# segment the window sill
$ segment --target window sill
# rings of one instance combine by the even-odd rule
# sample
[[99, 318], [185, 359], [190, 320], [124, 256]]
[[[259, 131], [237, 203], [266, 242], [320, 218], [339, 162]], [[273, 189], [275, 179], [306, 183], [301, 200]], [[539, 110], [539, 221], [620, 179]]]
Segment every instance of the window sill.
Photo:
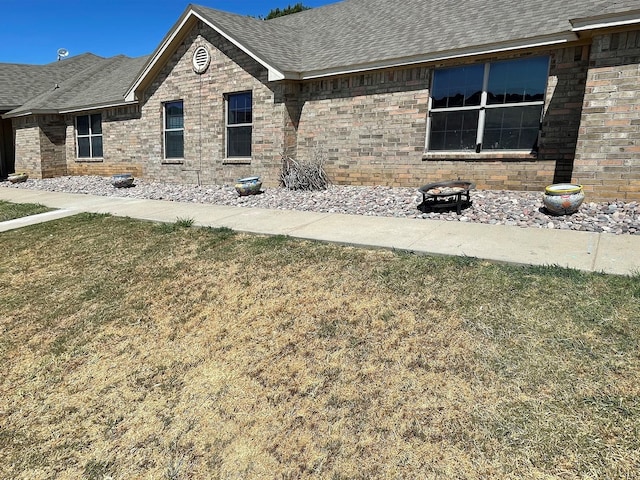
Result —
[[98, 157], [92, 158], [88, 157], [86, 158], [76, 158], [76, 163], [100, 163], [104, 162], [104, 158], [102, 157]]
[[226, 158], [223, 160], [223, 164], [228, 165], [247, 165], [251, 164], [251, 157], [237, 157], [233, 158]]
[[182, 165], [185, 163], [184, 160], [185, 159], [164, 159], [161, 161], [161, 165]]
[[538, 153], [527, 151], [484, 151], [479, 153], [466, 151], [453, 151], [439, 152], [423, 152], [422, 161], [447, 160], [474, 161], [496, 160], [507, 161], [534, 161], [538, 159]]

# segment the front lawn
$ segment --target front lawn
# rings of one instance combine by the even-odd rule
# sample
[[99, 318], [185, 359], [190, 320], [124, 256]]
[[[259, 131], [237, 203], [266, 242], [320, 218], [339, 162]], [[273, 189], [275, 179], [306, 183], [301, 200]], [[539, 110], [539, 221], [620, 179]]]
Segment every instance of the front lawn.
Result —
[[241, 235], [226, 229], [193, 229], [187, 221], [161, 225], [108, 216], [86, 214], [0, 234], [3, 250], [0, 265], [0, 478], [25, 479], [76, 478], [254, 479], [491, 478], [637, 478], [640, 462], [640, 278], [580, 273], [563, 269], [502, 266], [480, 261], [351, 248], [285, 238]]
[[12, 203], [0, 200], [0, 222], [11, 220], [23, 217], [51, 211], [52, 209], [39, 204], [22, 204]]

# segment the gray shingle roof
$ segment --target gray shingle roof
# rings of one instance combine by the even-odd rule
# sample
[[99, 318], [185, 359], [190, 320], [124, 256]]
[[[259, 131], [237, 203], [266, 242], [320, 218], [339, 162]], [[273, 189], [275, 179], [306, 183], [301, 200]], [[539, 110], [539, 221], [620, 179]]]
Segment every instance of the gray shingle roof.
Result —
[[[524, 2], [509, 0], [346, 0], [328, 6], [274, 19], [267, 22], [285, 28], [291, 28], [302, 33], [300, 38], [302, 53], [297, 67], [303, 72], [360, 65], [464, 49], [503, 42], [510, 42], [550, 35], [568, 34], [572, 28], [569, 20], [584, 12], [598, 11], [603, 8], [612, 8], [612, 1], [592, 0], [528, 0]], [[640, 8], [640, 0], [624, 0], [621, 9]]]
[[[294, 78], [303, 78], [345, 71], [408, 63], [419, 60], [452, 57], [500, 45], [523, 45], [549, 39], [570, 38], [573, 34], [571, 20], [640, 11], [640, 0], [529, 0], [522, 2], [503, 0], [345, 0], [325, 6], [265, 21], [191, 4], [173, 29], [180, 28], [181, 21], [193, 12], [264, 64], [279, 73]], [[87, 54], [42, 66], [7, 64], [0, 64], [0, 111], [15, 108], [9, 115], [34, 111], [83, 109], [123, 101], [152, 69], [146, 68], [161, 60], [166, 42], [172, 41], [172, 29], [152, 57], [131, 58], [120, 56], [106, 59]], [[53, 89], [55, 82], [60, 88]]]
[[437, 57], [439, 53], [462, 51], [488, 45], [515, 42], [535, 41], [543, 37], [571, 35], [571, 19], [604, 12], [620, 12], [640, 9], [640, 0], [528, 0], [524, 2], [509, 0], [345, 0], [330, 5], [266, 21], [261, 21], [199, 6], [192, 7], [212, 24], [220, 28], [242, 45], [282, 72], [296, 72], [304, 76], [314, 72], [347, 70], [377, 64], [389, 64], [396, 60], [409, 61], [413, 58], [429, 56]]
[[0, 63], [0, 111], [11, 109], [24, 104], [28, 100], [54, 86], [56, 82], [62, 82], [87, 68], [100, 62], [103, 58], [89, 53], [85, 53], [58, 62], [54, 62], [44, 65], [31, 65]]
[[104, 59], [102, 59], [63, 80], [53, 83], [51, 77], [44, 91], [38, 95], [34, 96], [10, 113], [11, 116], [21, 115], [29, 112], [60, 111], [89, 108], [106, 104], [123, 102], [125, 92], [136, 77], [142, 67], [146, 62], [148, 57], [131, 58], [122, 55]]

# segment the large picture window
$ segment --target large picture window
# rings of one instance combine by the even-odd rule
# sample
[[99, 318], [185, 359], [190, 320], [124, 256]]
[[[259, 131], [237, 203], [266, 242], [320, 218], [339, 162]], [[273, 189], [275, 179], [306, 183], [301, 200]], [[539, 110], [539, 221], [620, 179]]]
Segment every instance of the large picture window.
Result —
[[180, 159], [184, 158], [184, 122], [183, 101], [169, 102], [164, 104], [164, 154], [166, 159]]
[[77, 154], [78, 158], [98, 158], [103, 157], [102, 114], [92, 114], [90, 115], [83, 115], [76, 117], [76, 128]]
[[243, 93], [227, 94], [227, 150], [226, 154], [228, 158], [242, 158], [251, 157], [252, 131], [252, 96], [251, 92], [241, 92]]
[[533, 57], [529, 58], [435, 70], [433, 79], [428, 126], [427, 151], [521, 150], [530, 152], [536, 150], [548, 75], [548, 57]]

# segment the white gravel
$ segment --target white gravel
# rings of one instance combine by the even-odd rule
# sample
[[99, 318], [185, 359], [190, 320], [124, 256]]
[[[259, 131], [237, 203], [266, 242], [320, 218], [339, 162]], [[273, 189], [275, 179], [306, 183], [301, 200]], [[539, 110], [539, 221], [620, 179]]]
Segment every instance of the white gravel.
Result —
[[551, 228], [619, 234], [640, 234], [640, 202], [589, 202], [587, 198], [576, 214], [565, 216], [553, 216], [544, 211], [542, 205], [542, 192], [475, 190], [471, 192], [472, 205], [458, 216], [455, 211], [446, 211], [422, 213], [418, 208], [423, 196], [414, 188], [343, 186], [333, 186], [323, 191], [292, 191], [282, 188], [266, 188], [258, 195], [240, 197], [232, 186], [202, 186], [154, 183], [136, 179], [132, 188], [116, 188], [111, 185], [110, 178], [95, 176], [69, 176], [40, 180], [30, 179], [23, 183], [12, 184], [8, 181], [0, 182], [0, 188], [17, 188], [133, 198], [141, 198], [235, 206], [393, 217], [499, 224], [535, 228]]

